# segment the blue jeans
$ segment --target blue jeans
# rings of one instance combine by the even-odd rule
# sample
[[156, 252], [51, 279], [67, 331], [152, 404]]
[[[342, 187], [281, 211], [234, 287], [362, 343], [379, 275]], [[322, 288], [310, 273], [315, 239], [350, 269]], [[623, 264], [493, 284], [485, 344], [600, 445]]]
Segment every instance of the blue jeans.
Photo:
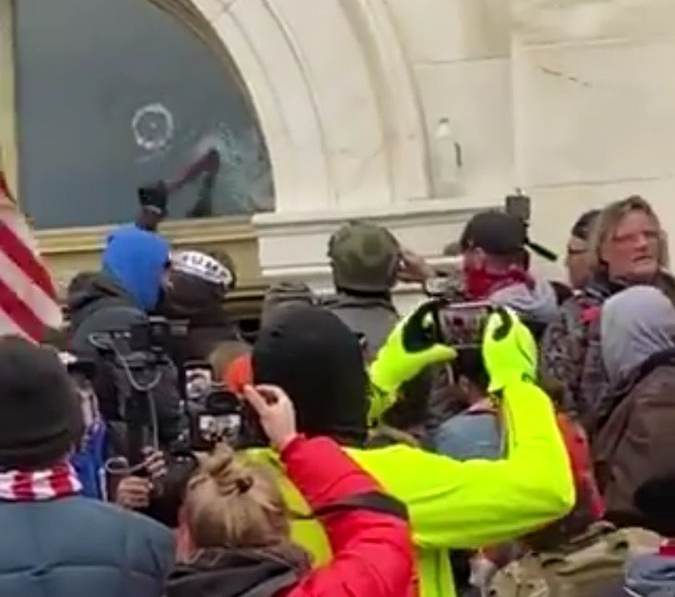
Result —
[[485, 412], [479, 412], [473, 413], [466, 411], [446, 420], [438, 429], [433, 438], [433, 442], [435, 449], [438, 453], [461, 461], [473, 459], [494, 460], [502, 458], [502, 447], [501, 434], [496, 414]]

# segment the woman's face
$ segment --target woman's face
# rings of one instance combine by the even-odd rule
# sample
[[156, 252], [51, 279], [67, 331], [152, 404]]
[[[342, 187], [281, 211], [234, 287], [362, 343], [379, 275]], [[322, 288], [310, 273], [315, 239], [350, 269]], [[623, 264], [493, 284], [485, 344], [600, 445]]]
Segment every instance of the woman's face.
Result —
[[605, 241], [602, 248], [602, 258], [607, 263], [611, 279], [625, 278], [634, 281], [651, 281], [659, 270], [660, 231], [655, 220], [645, 212], [638, 210], [633, 210], [625, 215], [613, 232]]

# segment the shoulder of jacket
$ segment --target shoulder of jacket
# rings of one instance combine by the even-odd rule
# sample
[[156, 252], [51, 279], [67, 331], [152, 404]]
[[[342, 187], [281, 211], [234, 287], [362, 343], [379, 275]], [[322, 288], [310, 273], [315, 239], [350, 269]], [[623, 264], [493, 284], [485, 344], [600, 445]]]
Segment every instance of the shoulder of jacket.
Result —
[[73, 506], [81, 510], [83, 515], [87, 512], [91, 514], [94, 520], [98, 520], [113, 527], [120, 528], [135, 533], [145, 533], [150, 539], [173, 542], [173, 534], [168, 528], [156, 521], [139, 513], [122, 509], [109, 503], [82, 497], [73, 502]]
[[668, 394], [668, 399], [675, 391], [675, 364], [669, 363], [657, 365], [638, 378], [633, 388], [630, 390], [629, 395], [636, 395], [647, 394], [652, 395], [661, 393]]

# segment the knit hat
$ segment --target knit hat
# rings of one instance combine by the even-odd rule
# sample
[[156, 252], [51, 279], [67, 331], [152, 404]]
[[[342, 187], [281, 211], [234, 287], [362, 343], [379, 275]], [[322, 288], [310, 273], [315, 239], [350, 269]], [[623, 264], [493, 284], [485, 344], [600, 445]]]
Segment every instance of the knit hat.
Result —
[[166, 185], [163, 181], [159, 181], [154, 184], [143, 186], [138, 189], [138, 196], [141, 206], [145, 209], [164, 217], [167, 213], [168, 190]]
[[400, 250], [399, 243], [390, 231], [380, 226], [364, 222], [351, 222], [338, 230], [330, 239], [328, 256], [331, 260], [335, 284], [338, 288], [363, 292], [387, 292], [394, 286], [398, 269]]
[[233, 270], [208, 254], [197, 251], [180, 251], [172, 255], [172, 268], [176, 271], [192, 276], [212, 284], [223, 287], [224, 290], [229, 290], [234, 287], [235, 279], [235, 274]]
[[365, 441], [367, 433], [366, 419], [368, 407], [366, 369], [358, 339], [334, 314], [316, 306], [295, 306], [284, 310], [266, 327], [261, 330], [253, 352], [253, 370], [255, 383], [278, 385], [286, 391], [295, 406], [299, 431], [312, 435], [329, 435], [345, 443], [359, 445]]
[[16, 337], [0, 338], [0, 470], [32, 470], [50, 466], [66, 456], [71, 448], [78, 441], [83, 429], [82, 413], [78, 403], [74, 387], [57, 353], [47, 348], [42, 348]]

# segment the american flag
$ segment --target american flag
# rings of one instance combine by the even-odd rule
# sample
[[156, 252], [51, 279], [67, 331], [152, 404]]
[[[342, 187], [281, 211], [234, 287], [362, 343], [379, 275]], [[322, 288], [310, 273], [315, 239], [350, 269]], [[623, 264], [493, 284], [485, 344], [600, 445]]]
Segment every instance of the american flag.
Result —
[[47, 327], [58, 328], [62, 321], [61, 309], [58, 304], [56, 291], [50, 275], [39, 256], [36, 245], [28, 225], [11, 194], [4, 175], [0, 169], [0, 335], [10, 334], [22, 336], [37, 341], [41, 340]]

